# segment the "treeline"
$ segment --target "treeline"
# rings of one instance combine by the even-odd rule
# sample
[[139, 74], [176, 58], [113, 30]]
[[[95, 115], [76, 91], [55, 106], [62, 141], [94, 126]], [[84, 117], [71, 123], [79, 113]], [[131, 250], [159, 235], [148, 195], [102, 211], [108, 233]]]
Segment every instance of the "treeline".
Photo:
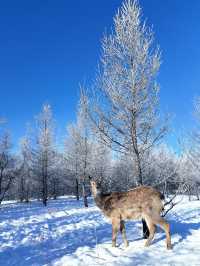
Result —
[[[12, 144], [9, 133], [1, 127], [0, 146], [0, 202], [13, 199], [28, 202], [32, 199], [42, 200], [45, 206], [49, 198], [55, 199], [59, 196], [64, 195], [74, 195], [78, 198], [83, 197], [87, 207], [87, 196], [90, 195], [90, 190], [88, 177], [89, 175], [97, 179], [103, 179], [103, 185], [105, 193], [112, 191], [124, 191], [136, 187], [138, 182], [136, 165], [130, 156], [126, 154], [119, 154], [113, 151], [103, 143], [97, 141], [89, 131], [88, 127], [88, 120], [83, 116], [82, 104], [81, 100], [77, 116], [77, 122], [68, 126], [62, 150], [56, 141], [55, 131], [56, 125], [50, 105], [44, 105], [41, 112], [37, 117], [35, 123], [35, 128], [28, 128], [27, 133], [20, 141], [20, 150], [15, 154], [12, 153]], [[173, 149], [168, 148], [166, 144], [160, 144], [148, 151], [142, 159], [141, 164], [144, 184], [153, 186], [158, 188], [166, 195], [175, 193], [184, 186], [184, 192], [190, 196], [195, 195], [199, 200], [200, 177], [199, 179], [199, 156], [200, 148], [198, 145], [198, 131], [194, 130], [188, 137], [188, 148], [186, 151], [186, 138], [182, 146], [182, 153], [175, 153]]]

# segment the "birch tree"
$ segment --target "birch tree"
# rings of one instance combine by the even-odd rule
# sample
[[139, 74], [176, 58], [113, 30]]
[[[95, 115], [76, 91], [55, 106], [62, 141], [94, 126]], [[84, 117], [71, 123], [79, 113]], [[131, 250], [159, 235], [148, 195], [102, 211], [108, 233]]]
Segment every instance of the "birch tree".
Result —
[[88, 111], [93, 129], [97, 136], [101, 136], [101, 141], [117, 152], [123, 153], [127, 155], [132, 159], [135, 179], [138, 186], [143, 184], [143, 177], [142, 160], [146, 152], [159, 143], [166, 133], [167, 129], [166, 123], [161, 123], [159, 112], [159, 87], [156, 81], [157, 74], [160, 66], [160, 53], [159, 49], [154, 43], [154, 35], [152, 30], [142, 21], [140, 8], [137, 1], [128, 0], [124, 2], [114, 18], [114, 28], [110, 34], [105, 34], [102, 43], [102, 53], [100, 63], [100, 67], [95, 81], [89, 94], [90, 101]]

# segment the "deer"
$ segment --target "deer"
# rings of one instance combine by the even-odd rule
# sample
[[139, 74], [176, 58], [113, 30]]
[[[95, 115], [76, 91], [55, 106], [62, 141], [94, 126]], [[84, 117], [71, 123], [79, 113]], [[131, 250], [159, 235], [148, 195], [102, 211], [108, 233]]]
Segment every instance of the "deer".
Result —
[[166, 237], [166, 245], [167, 249], [172, 249], [170, 231], [170, 226], [161, 215], [161, 213], [164, 208], [162, 200], [164, 199], [162, 193], [152, 187], [148, 186], [140, 186], [125, 192], [113, 192], [106, 194], [103, 193], [101, 183], [96, 181], [90, 177], [89, 178], [90, 180], [91, 190], [95, 202], [98, 208], [103, 212], [105, 216], [111, 220], [112, 226], [112, 247], [116, 247], [116, 243], [117, 235], [119, 231], [121, 232], [125, 247], [128, 247], [129, 243], [126, 236], [125, 220], [134, 220], [143, 219], [146, 221], [149, 231], [149, 236], [145, 243], [145, 247], [148, 247], [151, 243], [154, 237], [156, 226], [157, 224], [165, 231]]

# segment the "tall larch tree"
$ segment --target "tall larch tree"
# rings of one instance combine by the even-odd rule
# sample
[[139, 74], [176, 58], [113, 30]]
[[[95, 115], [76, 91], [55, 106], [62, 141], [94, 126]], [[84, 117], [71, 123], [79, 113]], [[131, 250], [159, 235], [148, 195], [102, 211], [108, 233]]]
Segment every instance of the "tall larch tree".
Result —
[[159, 112], [159, 87], [156, 81], [157, 74], [160, 66], [160, 53], [159, 49], [154, 43], [154, 36], [153, 32], [142, 19], [141, 9], [137, 1], [128, 0], [124, 2], [114, 18], [114, 28], [109, 34], [105, 34], [102, 41], [102, 52], [98, 74], [91, 90], [89, 88], [89, 104], [88, 111], [93, 129], [105, 144], [115, 151], [128, 155], [132, 160], [133, 164], [134, 176], [136, 185], [143, 185], [143, 176], [142, 161], [146, 152], [148, 151], [160, 141], [166, 133], [167, 129], [166, 123], [161, 123]]
[[54, 130], [55, 124], [53, 118], [51, 106], [48, 104], [43, 105], [41, 113], [36, 117], [36, 145], [32, 148], [33, 171], [35, 171], [35, 175], [37, 179], [41, 193], [43, 203], [46, 207], [49, 193], [48, 187], [49, 187], [52, 174], [52, 170], [55, 164], [55, 147]]

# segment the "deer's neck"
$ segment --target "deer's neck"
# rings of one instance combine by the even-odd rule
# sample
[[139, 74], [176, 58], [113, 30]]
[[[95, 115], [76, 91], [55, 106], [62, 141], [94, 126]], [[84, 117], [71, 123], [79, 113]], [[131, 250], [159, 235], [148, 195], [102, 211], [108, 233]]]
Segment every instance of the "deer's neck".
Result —
[[93, 199], [95, 199], [96, 205], [101, 209], [103, 209], [104, 203], [104, 197], [100, 196], [102, 195], [98, 195]]
[[98, 206], [101, 210], [103, 206], [104, 198], [101, 191], [99, 190], [95, 190], [97, 191], [93, 192], [94, 199], [96, 203], [97, 207]]

